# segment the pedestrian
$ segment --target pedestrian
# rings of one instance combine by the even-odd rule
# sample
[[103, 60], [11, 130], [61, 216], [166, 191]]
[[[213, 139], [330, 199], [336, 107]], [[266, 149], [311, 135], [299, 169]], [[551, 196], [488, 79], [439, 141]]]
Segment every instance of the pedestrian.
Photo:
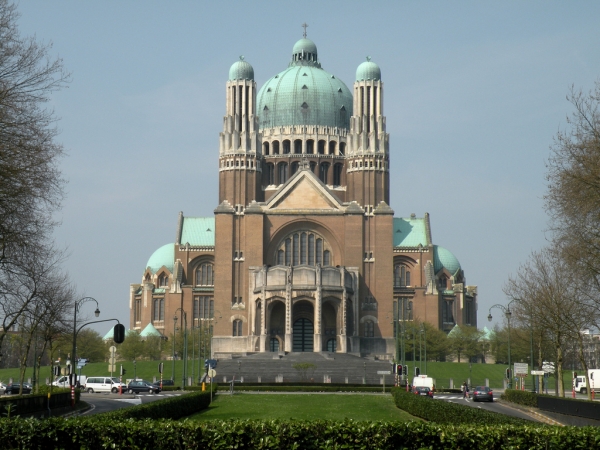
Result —
[[462, 383], [461, 389], [463, 393], [463, 398], [466, 398], [468, 395], [468, 389], [466, 381]]

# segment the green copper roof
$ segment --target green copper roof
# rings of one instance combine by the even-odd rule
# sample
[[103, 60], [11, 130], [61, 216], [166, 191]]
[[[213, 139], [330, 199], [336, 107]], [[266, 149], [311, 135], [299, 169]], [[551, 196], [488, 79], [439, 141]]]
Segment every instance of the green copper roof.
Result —
[[113, 327], [111, 327], [108, 332], [104, 335], [103, 340], [107, 341], [108, 340], [112, 340], [114, 336], [114, 331]]
[[366, 61], [359, 65], [356, 72], [356, 81], [372, 80], [376, 81], [381, 79], [381, 71], [378, 65], [370, 60], [370, 57], [367, 57], [367, 61]]
[[240, 56], [240, 60], [234, 63], [231, 67], [229, 71], [229, 81], [238, 80], [254, 80], [254, 72], [253, 68], [249, 63], [245, 61], [243, 56]]
[[148, 324], [140, 334], [141, 337], [156, 336], [162, 336], [160, 332], [151, 324], [153, 323], [148, 323]]
[[174, 244], [166, 244], [161, 247], [155, 251], [147, 262], [146, 267], [149, 267], [153, 274], [155, 273], [164, 265], [172, 274], [174, 266]]
[[494, 336], [494, 331], [489, 329], [485, 326], [484, 326], [480, 340], [484, 340], [489, 341], [493, 340]]
[[423, 218], [394, 218], [394, 247], [418, 247], [419, 244], [424, 247], [428, 246], [426, 227], [426, 220]]
[[434, 269], [436, 273], [445, 268], [453, 275], [457, 273], [461, 268], [460, 264], [456, 257], [448, 250], [438, 245], [434, 245]]
[[183, 246], [187, 243], [193, 246], [215, 246], [215, 221], [214, 217], [184, 217], [180, 242]]
[[349, 120], [352, 115], [353, 101], [352, 94], [343, 81], [322, 69], [317, 59], [316, 46], [309, 39], [301, 39], [294, 47], [292, 59], [288, 68], [267, 81], [258, 94], [257, 100], [260, 129], [282, 126], [313, 125], [344, 128], [349, 130]]

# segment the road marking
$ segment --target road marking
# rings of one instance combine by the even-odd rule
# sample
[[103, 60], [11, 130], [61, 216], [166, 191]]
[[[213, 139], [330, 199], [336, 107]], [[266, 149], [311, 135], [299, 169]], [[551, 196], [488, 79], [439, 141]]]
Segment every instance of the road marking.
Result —
[[116, 401], [117, 401], [134, 404], [138, 405], [142, 403], [141, 399], [137, 398], [135, 399], [116, 399]]

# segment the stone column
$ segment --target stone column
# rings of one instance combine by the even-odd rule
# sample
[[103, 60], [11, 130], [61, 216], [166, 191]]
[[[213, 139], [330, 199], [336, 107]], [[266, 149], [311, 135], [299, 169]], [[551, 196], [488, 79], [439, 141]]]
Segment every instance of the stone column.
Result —
[[342, 284], [343, 289], [342, 296], [341, 313], [342, 317], [339, 337], [340, 345], [339, 351], [343, 353], [347, 353], [346, 327], [347, 323], [347, 292], [345, 284], [345, 271], [344, 267], [340, 267], [340, 276]]
[[263, 266], [261, 275], [263, 279], [262, 281], [262, 285], [260, 302], [261, 308], [260, 327], [259, 350], [261, 352], [267, 352], [266, 339], [267, 339], [266, 332], [266, 296], [267, 274], [267, 267]]
[[313, 348], [313, 352], [322, 352], [322, 331], [321, 327], [322, 323], [322, 294], [321, 271], [321, 266], [317, 264], [316, 269], [316, 286], [314, 308], [314, 325]]
[[285, 333], [284, 352], [292, 352], [292, 342], [293, 338], [292, 333], [292, 273], [292, 267], [288, 268], [286, 287], [285, 310]]

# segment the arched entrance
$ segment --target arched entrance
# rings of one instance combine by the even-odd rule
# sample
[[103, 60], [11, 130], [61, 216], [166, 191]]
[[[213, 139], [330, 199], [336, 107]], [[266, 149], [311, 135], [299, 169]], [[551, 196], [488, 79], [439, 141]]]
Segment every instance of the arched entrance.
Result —
[[329, 339], [326, 344], [327, 351], [330, 352], [336, 352], [337, 348], [337, 343], [336, 339]]
[[271, 338], [270, 341], [270, 351], [273, 352], [279, 352], [279, 348], [280, 348], [279, 344], [279, 340], [276, 338]]
[[294, 322], [293, 327], [293, 352], [313, 352], [314, 327], [312, 321], [306, 318], [300, 318]]

